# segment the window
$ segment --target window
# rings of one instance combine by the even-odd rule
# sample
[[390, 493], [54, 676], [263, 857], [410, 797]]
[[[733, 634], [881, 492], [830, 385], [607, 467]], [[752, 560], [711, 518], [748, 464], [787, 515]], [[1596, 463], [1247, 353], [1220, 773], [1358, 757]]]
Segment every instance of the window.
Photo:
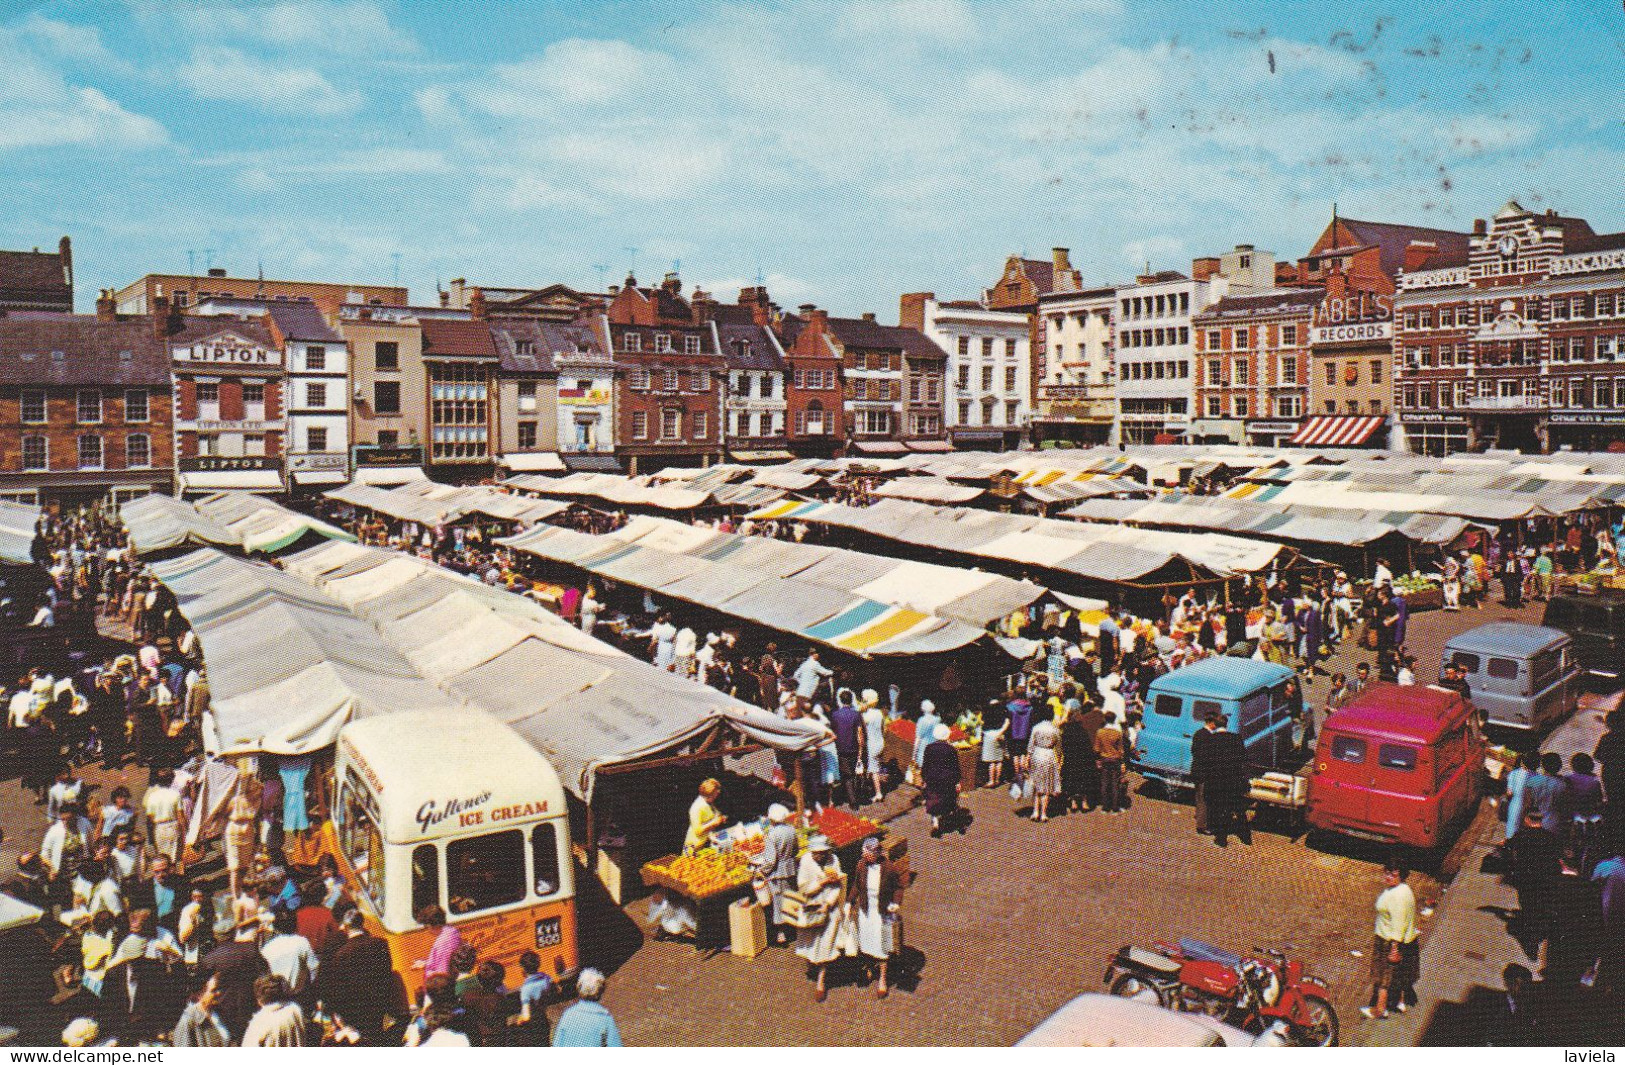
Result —
[[697, 336], [685, 336], [684, 341], [684, 350], [686, 354], [695, 355], [700, 353], [700, 338]]
[[981, 367], [981, 391], [992, 391], [994, 382], [994, 370], [992, 366], [986, 365]]
[[691, 391], [709, 392], [711, 388], [711, 379], [709, 371], [691, 371], [689, 375]]
[[243, 454], [251, 456], [264, 456], [266, 452], [266, 436], [262, 433], [245, 434], [243, 438]]
[[[384, 880], [384, 854], [382, 836], [377, 826], [369, 795], [352, 769], [347, 772], [344, 787], [343, 819], [340, 823], [340, 845], [362, 888], [378, 911], [382, 909]], [[427, 844], [434, 870], [434, 888], [432, 902], [438, 904], [438, 863], [434, 858], [435, 847]], [[414, 897], [416, 892], [418, 857], [424, 848], [420, 847], [414, 854]]]
[[1286, 384], [1296, 384], [1298, 379], [1297, 368], [1297, 358], [1293, 356], [1284, 356], [1281, 361], [1280, 382]]
[[1005, 375], [1004, 390], [1007, 392], [1014, 392], [1017, 388], [1017, 367], [1008, 365], [1005, 369]]
[[538, 427], [536, 422], [530, 421], [519, 422], [517, 428], [517, 446], [523, 449], [536, 447], [538, 439]]
[[1336, 760], [1359, 765], [1365, 761], [1367, 752], [1367, 744], [1363, 739], [1342, 735], [1334, 735], [1331, 746], [1331, 757]]
[[1217, 329], [1211, 329], [1206, 332], [1206, 348], [1210, 351], [1219, 350], [1222, 346], [1222, 331]]
[[[531, 831], [531, 840], [534, 893], [540, 898], [545, 898], [558, 892], [562, 887], [560, 851], [557, 828], [551, 821], [537, 824]], [[537, 946], [558, 945], [538, 943]]]
[[88, 434], [78, 437], [78, 453], [79, 465], [80, 469], [97, 470], [103, 467], [103, 444], [101, 436]]
[[401, 387], [399, 382], [391, 381], [376, 381], [374, 385], [374, 410], [376, 414], [398, 414], [401, 410]]
[[99, 424], [102, 420], [102, 405], [101, 394], [99, 390], [80, 390], [77, 395], [77, 421], [81, 424]]
[[379, 430], [376, 435], [376, 442], [378, 447], [383, 448], [393, 448], [399, 445], [399, 430]]
[[326, 351], [324, 346], [311, 345], [306, 347], [306, 357], [305, 362], [307, 370], [316, 371], [326, 370]]
[[1217, 418], [1222, 417], [1222, 397], [1218, 396], [1208, 396], [1206, 399], [1207, 417]]
[[666, 333], [657, 333], [655, 336], [655, 351], [661, 353], [673, 352], [671, 335]]
[[[308, 408], [324, 408], [327, 404], [327, 387], [325, 383], [310, 382], [306, 384], [306, 402]], [[247, 389], [245, 385], [245, 404], [247, 400]], [[262, 387], [262, 403], [263, 401], [263, 385]]]
[[521, 901], [526, 895], [525, 882], [524, 836], [520, 829], [511, 829], [484, 835], [453, 840], [446, 845], [448, 910], [454, 915], [463, 915]]
[[1519, 674], [1519, 664], [1515, 659], [1493, 657], [1488, 660], [1487, 671], [1488, 675], [1493, 678], [1507, 680], [1516, 679]]
[[649, 391], [651, 387], [651, 376], [649, 371], [645, 369], [636, 369], [631, 372], [629, 379], [629, 387], [635, 391]]
[[1297, 326], [1294, 324], [1284, 324], [1279, 327], [1279, 346], [1288, 347], [1297, 345]]
[[48, 465], [48, 454], [47, 437], [43, 435], [25, 435], [22, 439], [22, 469], [27, 470], [45, 470]]
[[705, 439], [709, 435], [708, 412], [700, 409], [692, 414], [692, 429], [694, 437], [698, 439]]
[[222, 454], [219, 435], [215, 433], [200, 433], [197, 437], [198, 456], [216, 456]]
[[1384, 768], [1406, 771], [1411, 771], [1416, 768], [1418, 757], [1418, 749], [1412, 746], [1400, 744], [1380, 744], [1378, 750], [1378, 764]]
[[1007, 425], [1017, 425], [1019, 421], [1019, 400], [1007, 400], [1005, 403], [1005, 420]]
[[662, 392], [678, 392], [680, 389], [680, 373], [676, 370], [668, 369], [663, 372]]
[[1247, 349], [1250, 345], [1250, 331], [1246, 328], [1238, 328], [1234, 330], [1235, 341], [1234, 346], [1238, 349]]
[[44, 423], [47, 419], [47, 413], [46, 394], [44, 390], [32, 389], [21, 390], [20, 401], [21, 420], [26, 423]]
[[124, 420], [128, 423], [140, 423], [147, 422], [150, 416], [149, 405], [149, 393], [143, 389], [132, 389], [125, 392], [124, 413]]
[[1234, 413], [1235, 417], [1244, 418], [1250, 416], [1250, 402], [1248, 397], [1239, 395], [1233, 398]]
[[1276, 398], [1276, 412], [1278, 416], [1285, 418], [1296, 418], [1302, 415], [1301, 397], [1296, 395], [1283, 395]]
[[533, 413], [537, 411], [537, 382], [528, 380], [517, 382], [517, 407], [520, 412]]
[[972, 401], [961, 399], [958, 404], [958, 420], [960, 425], [971, 425]]
[[1459, 651], [1454, 653], [1451, 661], [1466, 672], [1470, 674], [1478, 672], [1480, 665], [1480, 658], [1477, 654]]
[[1324, 376], [1326, 385], [1336, 385], [1336, 363], [1329, 361], [1324, 366]]
[[1370, 378], [1372, 384], [1381, 384], [1383, 381], [1383, 363], [1381, 359], [1372, 359], [1369, 363]]
[[1223, 359], [1209, 359], [1207, 362], [1207, 383], [1211, 386], [1223, 384]]
[[681, 437], [682, 415], [681, 408], [668, 407], [661, 410], [661, 438], [665, 440], [674, 440]]
[[961, 390], [969, 390], [969, 375], [970, 367], [962, 363], [957, 369], [957, 387]]
[[962, 336], [958, 338], [957, 345], [958, 355], [962, 358], [968, 357], [969, 353], [969, 338]]
[[641, 350], [641, 333], [624, 333], [622, 338], [624, 351], [632, 352], [637, 352]]
[[1234, 366], [1234, 383], [1239, 386], [1245, 386], [1249, 384], [1250, 368], [1250, 364], [1244, 359], [1236, 359]]
[[1183, 714], [1184, 702], [1180, 696], [1168, 694], [1158, 694], [1153, 703], [1153, 709], [1156, 714], [1169, 717], [1179, 717]]
[[265, 416], [265, 388], [263, 384], [245, 384], [241, 387], [245, 418], [252, 420], [263, 420]]
[[644, 411], [634, 411], [632, 415], [632, 439], [637, 440], [646, 440], [648, 436], [648, 414]]
[[393, 371], [399, 369], [399, 343], [394, 341], [380, 341], [374, 344], [374, 365], [377, 370]]
[[137, 433], [126, 436], [126, 467], [131, 468], [143, 468], [151, 465], [151, 456], [150, 439], [148, 435], [143, 433]]
[[1002, 341], [1003, 355], [1005, 359], [1013, 359], [1016, 355], [1016, 340], [1007, 338]]
[[438, 846], [433, 843], [423, 843], [414, 848], [411, 855], [412, 877], [412, 913], [415, 915], [427, 906], [440, 906], [440, 862]]
[[320, 453], [327, 451], [327, 429], [323, 427], [308, 427], [306, 431], [306, 451]]

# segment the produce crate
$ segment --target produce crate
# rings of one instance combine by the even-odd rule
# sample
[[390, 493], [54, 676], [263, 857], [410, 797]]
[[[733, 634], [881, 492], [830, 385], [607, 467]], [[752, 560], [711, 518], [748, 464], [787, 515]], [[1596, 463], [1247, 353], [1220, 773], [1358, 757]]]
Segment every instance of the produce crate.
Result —
[[758, 956], [767, 949], [766, 921], [764, 908], [751, 899], [742, 899], [729, 905], [730, 954], [749, 959]]
[[1423, 590], [1403, 593], [1407, 609], [1412, 612], [1438, 609], [1442, 609], [1444, 602], [1442, 587], [1433, 586]]
[[643, 885], [637, 866], [621, 852], [614, 852], [601, 848], [597, 853], [596, 874], [612, 900], [618, 905], [624, 905], [636, 890]]
[[645, 864], [640, 871], [645, 884], [661, 887], [674, 892], [697, 903], [702, 903], [721, 898], [747, 887], [751, 881], [747, 867], [742, 877], [702, 889], [673, 875], [668, 871], [670, 864], [679, 857], [674, 855], [657, 859]]

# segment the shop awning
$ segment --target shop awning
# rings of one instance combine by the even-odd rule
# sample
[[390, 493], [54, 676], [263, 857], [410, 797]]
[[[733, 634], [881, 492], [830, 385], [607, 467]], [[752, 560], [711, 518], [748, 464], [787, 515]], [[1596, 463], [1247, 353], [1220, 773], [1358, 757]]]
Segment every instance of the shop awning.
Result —
[[562, 472], [566, 470], [565, 464], [557, 452], [506, 453], [497, 459], [497, 465], [515, 472], [537, 473]]
[[598, 453], [565, 453], [560, 456], [567, 471], [574, 472], [620, 473], [622, 469], [620, 462], [614, 455]]
[[900, 442], [888, 440], [854, 440], [851, 447], [857, 451], [868, 454], [901, 454], [907, 452], [905, 446]]
[[420, 467], [410, 466], [360, 466], [355, 471], [353, 483], [374, 486], [391, 486], [400, 485], [419, 480], [428, 480], [427, 476]]
[[953, 446], [950, 442], [943, 440], [913, 440], [905, 442], [908, 450], [919, 453], [946, 453], [953, 451]]
[[285, 487], [280, 472], [275, 470], [223, 470], [183, 472], [179, 475], [180, 485], [184, 492], [209, 492], [233, 490], [281, 492]]
[[42, 510], [37, 506], [0, 500], [0, 561], [17, 564], [29, 564], [32, 560], [32, 551], [35, 531]]
[[1319, 416], [1310, 418], [1290, 441], [1292, 447], [1352, 447], [1364, 445], [1385, 421], [1383, 416], [1345, 416]]
[[791, 461], [795, 457], [791, 452], [783, 450], [768, 450], [764, 451], [730, 451], [731, 458], [738, 462], [753, 463]]

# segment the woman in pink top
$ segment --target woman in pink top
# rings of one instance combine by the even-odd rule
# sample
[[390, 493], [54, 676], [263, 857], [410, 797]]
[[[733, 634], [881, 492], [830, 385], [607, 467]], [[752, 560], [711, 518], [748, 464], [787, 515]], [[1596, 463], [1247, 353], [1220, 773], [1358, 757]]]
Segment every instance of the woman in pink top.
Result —
[[418, 921], [427, 927], [437, 930], [437, 935], [423, 964], [425, 978], [441, 973], [450, 975], [452, 971], [451, 959], [454, 952], [463, 945], [463, 940], [457, 928], [448, 924], [445, 911], [437, 905], [432, 905], [419, 910]]

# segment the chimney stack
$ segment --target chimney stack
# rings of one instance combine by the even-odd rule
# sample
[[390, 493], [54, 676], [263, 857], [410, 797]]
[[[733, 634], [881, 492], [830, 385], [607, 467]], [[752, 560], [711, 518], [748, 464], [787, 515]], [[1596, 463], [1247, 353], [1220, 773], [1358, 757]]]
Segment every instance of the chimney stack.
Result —
[[71, 241], [69, 237], [64, 234], [59, 243], [59, 251], [66, 284], [71, 289], [74, 281], [73, 272]]
[[1069, 249], [1065, 247], [1054, 247], [1052, 251], [1052, 262], [1055, 272], [1059, 273], [1073, 270], [1069, 258]]
[[871, 312], [863, 312], [861, 316], [862, 320], [866, 322], [873, 323], [877, 321], [875, 312], [869, 311]]
[[816, 309], [816, 305], [811, 303], [805, 303], [798, 306], [798, 311], [801, 317], [806, 318], [812, 318]]
[[1215, 256], [1207, 256], [1192, 260], [1192, 279], [1198, 281], [1206, 281], [1218, 275], [1220, 270], [1220, 258]]
[[921, 293], [906, 293], [900, 296], [899, 313], [899, 325], [924, 332], [925, 327], [925, 309], [927, 304], [934, 299], [934, 293], [925, 292]]
[[664, 278], [661, 287], [666, 291], [675, 295], [681, 294], [682, 284], [676, 272], [667, 272]]
[[476, 287], [471, 290], [468, 300], [468, 309], [472, 318], [477, 319], [484, 319], [487, 314], [487, 307], [483, 289]]
[[112, 289], [101, 289], [95, 304], [95, 310], [96, 318], [100, 321], [117, 321], [116, 306]]
[[1483, 219], [1475, 219], [1473, 225], [1473, 236], [1483, 237], [1487, 235], [1487, 222]]
[[168, 297], [163, 294], [162, 287], [158, 285], [152, 298], [150, 311], [152, 328], [155, 337], [162, 339], [168, 336], [170, 323], [170, 302]]

